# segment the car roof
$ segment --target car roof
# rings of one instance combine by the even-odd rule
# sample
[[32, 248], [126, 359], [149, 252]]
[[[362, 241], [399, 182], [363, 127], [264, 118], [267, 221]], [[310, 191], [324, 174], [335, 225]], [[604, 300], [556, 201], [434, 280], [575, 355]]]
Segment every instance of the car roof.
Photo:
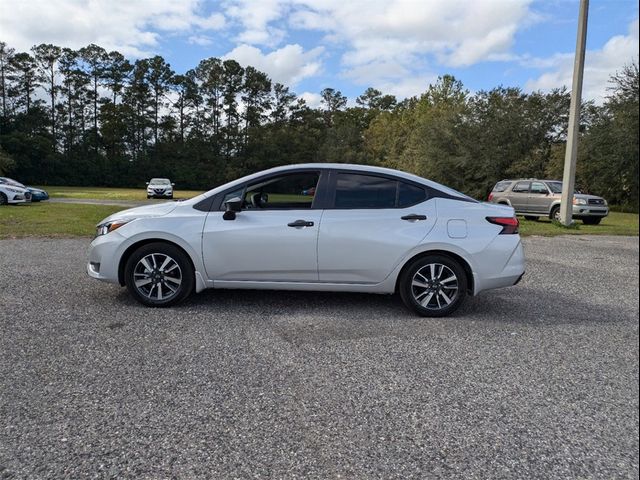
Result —
[[505, 182], [526, 181], [532, 181], [553, 182], [562, 182], [562, 180], [550, 179], [527, 178], [526, 178], [522, 178], [518, 179], [507, 179], [501, 180], [497, 183]]
[[215, 194], [224, 189], [232, 187], [265, 175], [290, 171], [294, 171], [303, 169], [318, 170], [337, 170], [352, 171], [385, 175], [389, 175], [419, 183], [455, 197], [459, 197], [476, 201], [470, 197], [449, 187], [413, 174], [393, 169], [368, 165], [337, 163], [301, 163], [274, 167], [270, 169], [257, 172], [253, 174], [237, 179], [226, 184], [215, 188], [206, 194]]
[[336, 170], [355, 171], [367, 173], [376, 173], [390, 175], [403, 178], [437, 188], [445, 187], [437, 183], [416, 175], [398, 170], [388, 168], [369, 165], [338, 163], [305, 163], [301, 164], [284, 165], [260, 172], [260, 174], [270, 173], [285, 172], [291, 170], [306, 169], [329, 170]]

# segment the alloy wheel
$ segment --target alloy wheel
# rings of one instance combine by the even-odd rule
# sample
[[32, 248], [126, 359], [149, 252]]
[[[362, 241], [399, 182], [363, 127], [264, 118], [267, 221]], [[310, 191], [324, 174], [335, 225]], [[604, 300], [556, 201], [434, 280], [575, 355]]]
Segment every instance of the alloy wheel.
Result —
[[178, 292], [182, 283], [182, 272], [176, 260], [164, 253], [152, 253], [145, 256], [139, 260], [134, 269], [133, 275], [136, 288], [140, 294], [150, 299], [157, 300], [167, 300], [175, 296]]
[[459, 284], [458, 278], [451, 268], [440, 263], [430, 263], [417, 270], [412, 279], [411, 286], [411, 292], [416, 302], [424, 308], [431, 310], [439, 310], [447, 307], [455, 300], [458, 295]]

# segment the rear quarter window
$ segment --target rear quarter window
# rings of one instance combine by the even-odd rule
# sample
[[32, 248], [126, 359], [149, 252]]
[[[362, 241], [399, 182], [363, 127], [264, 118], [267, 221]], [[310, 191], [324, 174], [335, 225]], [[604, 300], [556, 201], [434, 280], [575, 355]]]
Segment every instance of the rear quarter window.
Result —
[[502, 192], [506, 191], [509, 186], [512, 182], [508, 181], [503, 181], [499, 182], [494, 186], [492, 191], [495, 192]]

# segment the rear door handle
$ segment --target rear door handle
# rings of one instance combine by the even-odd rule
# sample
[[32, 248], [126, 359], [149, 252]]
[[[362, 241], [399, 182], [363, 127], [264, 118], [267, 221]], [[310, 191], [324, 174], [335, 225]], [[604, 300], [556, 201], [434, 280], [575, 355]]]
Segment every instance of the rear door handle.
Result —
[[289, 228], [290, 227], [310, 227], [314, 225], [314, 221], [310, 221], [302, 220], [300, 219], [290, 223], [288, 223]]
[[401, 217], [402, 220], [412, 221], [421, 220], [426, 220], [428, 216], [415, 214], [410, 214]]

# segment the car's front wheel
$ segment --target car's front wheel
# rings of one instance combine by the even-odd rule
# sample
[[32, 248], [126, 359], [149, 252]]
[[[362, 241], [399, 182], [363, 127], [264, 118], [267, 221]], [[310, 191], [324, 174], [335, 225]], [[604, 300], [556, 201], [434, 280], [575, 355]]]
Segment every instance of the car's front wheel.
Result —
[[188, 257], [182, 250], [175, 246], [167, 243], [158, 242], [144, 245], [137, 249], [129, 258], [125, 266], [125, 285], [134, 298], [146, 306], [155, 307], [166, 307], [171, 306], [183, 300], [192, 292], [194, 285], [194, 269]]
[[4, 193], [0, 192], [0, 206], [3, 205], [7, 205], [8, 203], [8, 199], [6, 195]]
[[439, 317], [448, 315], [455, 311], [464, 301], [467, 291], [467, 279], [463, 268], [458, 261], [443, 255], [428, 255], [415, 260], [404, 270], [399, 283], [399, 293], [404, 303], [409, 309], [422, 316], [429, 317]]

